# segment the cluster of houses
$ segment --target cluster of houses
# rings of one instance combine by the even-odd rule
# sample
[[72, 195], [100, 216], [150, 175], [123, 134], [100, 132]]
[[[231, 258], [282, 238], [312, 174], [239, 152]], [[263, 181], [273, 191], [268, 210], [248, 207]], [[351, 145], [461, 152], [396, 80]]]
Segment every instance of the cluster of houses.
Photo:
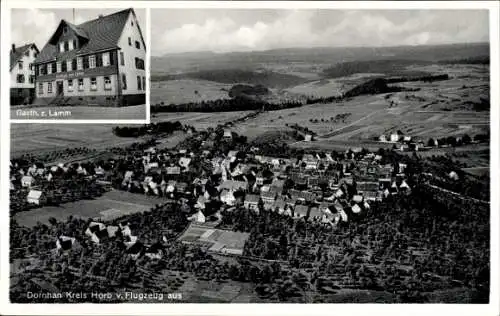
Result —
[[[86, 169], [81, 166], [79, 166], [74, 169], [70, 165], [61, 163], [56, 165], [46, 167], [42, 165], [36, 164], [26, 168], [22, 168], [16, 163], [11, 162], [10, 165], [11, 172], [10, 181], [10, 191], [16, 191], [23, 190], [27, 192], [26, 202], [33, 205], [43, 206], [47, 201], [47, 197], [51, 192], [46, 189], [54, 180], [58, 175], [66, 175], [70, 172], [74, 172], [75, 175], [84, 177], [90, 180], [94, 174], [98, 174], [99, 170], [89, 173]], [[55, 188], [57, 186], [51, 186]]]
[[341, 221], [348, 221], [350, 216], [361, 213], [370, 208], [370, 202], [382, 199], [388, 195], [411, 191], [404, 173], [406, 164], [398, 164], [396, 171], [393, 165], [382, 165], [377, 162], [382, 158], [370, 152], [358, 160], [353, 159], [335, 160], [328, 153], [323, 156], [307, 154], [299, 159], [286, 159], [256, 155], [245, 159], [237, 158], [238, 152], [228, 152], [227, 157], [215, 159], [213, 173], [221, 175], [221, 180], [214, 195], [205, 191], [199, 195], [195, 207], [200, 215], [195, 220], [203, 221], [204, 204], [211, 199], [218, 198], [228, 207], [242, 205], [246, 208], [257, 212], [262, 208], [270, 210], [296, 218], [307, 218], [334, 225]]
[[[153, 147], [147, 149], [141, 154], [128, 157], [129, 170], [124, 171], [120, 189], [171, 199], [181, 199], [197, 212], [189, 218], [199, 223], [207, 222], [210, 216], [220, 219], [220, 213], [213, 214], [213, 204], [223, 209], [239, 206], [258, 212], [261, 208], [275, 211], [296, 218], [306, 217], [335, 225], [367, 210], [373, 201], [380, 201], [389, 195], [412, 190], [407, 182], [405, 172], [406, 165], [402, 163], [395, 164], [381, 164], [382, 157], [374, 153], [363, 154], [359, 151], [349, 151], [340, 158], [327, 153], [306, 154], [298, 158], [282, 158], [258, 155], [252, 152], [232, 150], [225, 155], [212, 157], [210, 150], [203, 150], [196, 154], [185, 149], [177, 150], [160, 150]], [[104, 170], [104, 166], [92, 165], [93, 170], [88, 170], [81, 165], [71, 166], [61, 164], [45, 168], [35, 165], [26, 170], [20, 169], [22, 187], [30, 190], [27, 199], [28, 203], [42, 205], [44, 200], [44, 193], [35, 186], [35, 179], [39, 177], [43, 181], [51, 181], [53, 174], [68, 171], [87, 177], [95, 177], [105, 184], [114, 170]]]
[[405, 135], [400, 132], [392, 133], [388, 135], [383, 134], [379, 136], [378, 140], [383, 143], [392, 143], [401, 151], [423, 151], [431, 149], [421, 140], [418, 140], [409, 135]]
[[[143, 255], [151, 259], [161, 259], [163, 254], [162, 247], [157, 243], [147, 246], [140, 241], [132, 232], [137, 232], [137, 228], [128, 223], [119, 223], [117, 226], [113, 225], [107, 225], [101, 222], [91, 221], [85, 230], [84, 235], [89, 241], [97, 245], [107, 242], [120, 236], [123, 241], [122, 245], [128, 255], [135, 259]], [[56, 239], [56, 249], [62, 253], [68, 250], [73, 249], [79, 245], [79, 244], [76, 238], [62, 235]]]
[[[144, 152], [142, 159], [143, 171], [126, 170], [122, 184], [122, 188], [142, 187], [145, 193], [164, 196], [172, 199], [181, 197], [195, 202], [191, 205], [196, 211], [189, 219], [199, 223], [207, 222], [210, 216], [220, 219], [220, 212], [213, 213], [213, 209], [206, 207], [215, 201], [225, 209], [241, 206], [256, 212], [263, 208], [296, 218], [306, 217], [334, 225], [341, 221], [348, 221], [350, 216], [362, 213], [370, 208], [370, 202], [380, 201], [389, 195], [411, 191], [404, 172], [406, 165], [402, 163], [397, 165], [380, 163], [382, 157], [373, 153], [363, 155], [353, 152], [346, 159], [335, 159], [329, 154], [307, 154], [299, 158], [282, 158], [256, 155], [250, 152], [230, 151], [225, 155], [218, 157], [210, 157], [210, 151], [202, 151], [199, 158], [192, 152], [184, 150], [157, 153], [155, 149], [151, 148]], [[204, 165], [204, 172], [189, 183], [183, 174], [189, 173], [192, 161]]]

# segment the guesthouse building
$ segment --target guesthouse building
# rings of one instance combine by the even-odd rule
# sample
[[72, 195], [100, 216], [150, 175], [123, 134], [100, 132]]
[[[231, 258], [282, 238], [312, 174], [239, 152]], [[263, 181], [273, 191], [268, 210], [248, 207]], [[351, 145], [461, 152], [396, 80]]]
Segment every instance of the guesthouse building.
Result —
[[145, 104], [146, 81], [145, 66], [146, 46], [135, 12], [132, 8], [121, 11], [76, 25], [62, 19], [35, 61], [36, 83], [36, 98], [34, 103], [38, 105], [73, 105], [96, 106], [121, 106]]

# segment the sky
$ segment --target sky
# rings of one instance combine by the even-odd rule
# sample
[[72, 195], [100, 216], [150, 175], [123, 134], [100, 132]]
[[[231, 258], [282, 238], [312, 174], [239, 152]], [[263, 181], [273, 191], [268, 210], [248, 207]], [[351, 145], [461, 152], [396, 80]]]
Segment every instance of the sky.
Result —
[[297, 10], [273, 9], [156, 9], [151, 11], [151, 47], [153, 56], [175, 53], [203, 51], [223, 52], [246, 51], [257, 51], [280, 48], [305, 47], [350, 47], [363, 46], [374, 47], [408, 45], [423, 45], [480, 42], [489, 42], [489, 29], [488, 10], [330, 10], [326, 9], [316, 10], [305, 9]]
[[[82, 23], [86, 21], [96, 19], [100, 14], [108, 15], [122, 10], [120, 9], [85, 9], [75, 8], [75, 20], [73, 22], [73, 9], [40, 9], [35, 8], [31, 9], [12, 9], [11, 16], [11, 42], [17, 46], [21, 46], [25, 44], [34, 42], [40, 50], [42, 49], [57, 27], [62, 19], [64, 19], [71, 23], [78, 24]], [[145, 9], [134, 9], [143, 35], [146, 41], [146, 14]]]

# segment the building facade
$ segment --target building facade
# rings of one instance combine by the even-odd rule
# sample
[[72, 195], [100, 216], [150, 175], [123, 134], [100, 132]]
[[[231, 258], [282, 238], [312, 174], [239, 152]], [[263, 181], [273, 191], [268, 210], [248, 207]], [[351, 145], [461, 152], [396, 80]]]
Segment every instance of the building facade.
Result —
[[35, 62], [36, 70], [36, 94], [35, 105], [74, 105], [97, 106], [121, 106], [145, 104], [146, 84], [145, 64], [146, 48], [140, 27], [133, 9], [128, 9], [106, 16], [100, 16], [96, 19], [77, 25], [62, 20], [48, 42], [43, 48]]
[[18, 47], [13, 43], [10, 53], [10, 104], [13, 105], [28, 104], [32, 102], [35, 96], [35, 70], [34, 62], [39, 53], [37, 46], [33, 43]]

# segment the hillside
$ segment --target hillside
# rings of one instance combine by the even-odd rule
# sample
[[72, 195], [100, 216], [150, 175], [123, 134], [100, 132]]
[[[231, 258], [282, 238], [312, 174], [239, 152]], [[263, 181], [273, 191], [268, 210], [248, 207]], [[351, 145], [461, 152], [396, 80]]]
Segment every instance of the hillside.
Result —
[[152, 81], [161, 81], [187, 79], [200, 79], [219, 83], [234, 84], [243, 83], [253, 85], [260, 85], [272, 88], [280, 88], [278, 89], [294, 86], [302, 83], [306, 80], [297, 76], [269, 71], [254, 71], [232, 68], [234, 69], [199, 70], [201, 71], [190, 72], [179, 74], [153, 74], [151, 78]]
[[387, 76], [421, 76], [429, 74], [422, 71], [409, 70], [405, 69], [410, 66], [419, 66], [431, 64], [429, 61], [415, 60], [401, 60], [387, 59], [385, 60], [362, 61], [348, 62], [344, 62], [336, 64], [335, 65], [324, 70], [323, 75], [327, 78], [336, 78], [349, 76], [358, 73], [377, 73], [384, 74]]
[[405, 90], [405, 88], [398, 87], [394, 86], [387, 86], [387, 80], [381, 78], [376, 78], [363, 83], [358, 85], [345, 93], [344, 92], [344, 97], [347, 98], [363, 95], [379, 94], [384, 93], [395, 92], [399, 92]]
[[263, 64], [276, 63], [282, 64], [295, 63], [327, 64], [332, 65], [343, 62], [385, 60], [406, 60], [436, 62], [443, 60], [457, 60], [480, 56], [489, 56], [489, 43], [470, 43], [468, 44], [436, 45], [385, 47], [339, 47], [297, 48], [279, 49], [264, 51], [223, 53], [203, 52], [180, 54], [169, 54], [162, 56], [151, 56], [152, 70], [152, 75], [175, 74], [207, 70], [238, 69], [251, 70], [257, 68]]
[[236, 85], [235, 85], [230, 89], [228, 93], [229, 97], [233, 98], [238, 97], [245, 97], [252, 98], [264, 96], [268, 95], [271, 93], [269, 89], [262, 85], [257, 85], [253, 86], [249, 85], [238, 84]]

